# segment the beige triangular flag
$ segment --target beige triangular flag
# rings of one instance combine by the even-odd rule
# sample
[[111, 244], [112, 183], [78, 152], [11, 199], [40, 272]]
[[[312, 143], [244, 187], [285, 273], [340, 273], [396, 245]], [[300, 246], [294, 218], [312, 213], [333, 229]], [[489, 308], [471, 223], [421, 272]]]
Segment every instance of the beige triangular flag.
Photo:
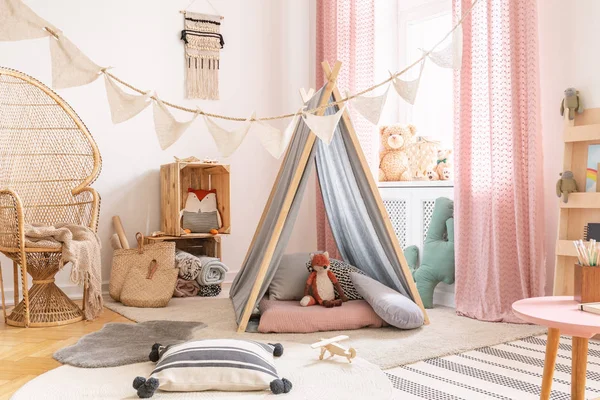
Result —
[[389, 84], [385, 91], [382, 95], [374, 96], [359, 96], [355, 98], [351, 101], [352, 106], [354, 109], [356, 111], [373, 124], [376, 125], [378, 124], [386, 101], [389, 89]]
[[205, 115], [204, 117], [206, 122], [207, 127], [213, 138], [219, 151], [223, 157], [228, 157], [235, 152], [242, 142], [248, 132], [251, 125], [250, 121], [253, 117], [246, 120], [243, 125], [232, 131], [225, 130], [215, 123], [212, 119]]
[[153, 113], [156, 133], [161, 149], [165, 150], [178, 140], [185, 131], [198, 116], [198, 112], [194, 115], [192, 119], [186, 122], [180, 122], [175, 119], [160, 99], [156, 98], [153, 104]]
[[448, 44], [445, 48], [439, 51], [434, 51], [429, 54], [429, 58], [437, 65], [444, 68], [449, 68], [460, 69], [462, 62], [463, 40], [462, 25], [459, 25], [454, 31], [452, 35], [452, 42]]
[[425, 64], [425, 60], [422, 60], [419, 75], [416, 79], [408, 81], [401, 80], [399, 77], [394, 78], [392, 82], [393, 82], [396, 92], [407, 102], [412, 105], [414, 105], [416, 98], [418, 90], [419, 84]]
[[52, 85], [54, 89], [61, 89], [84, 85], [92, 82], [97, 79], [102, 68], [92, 61], [84, 54], [67, 38], [63, 35], [59, 35], [58, 39], [50, 37], [50, 49], [52, 68]]
[[0, 41], [14, 41], [44, 37], [51, 35], [48, 31], [43, 28], [48, 27], [55, 32], [59, 31], [46, 21], [41, 18], [36, 14], [21, 0], [0, 0]]
[[282, 156], [286, 149], [298, 123], [300, 115], [300, 110], [291, 120], [284, 131], [275, 128], [263, 121], [259, 120], [253, 122], [251, 130], [255, 131], [266, 150], [274, 157], [278, 159]]
[[334, 114], [322, 116], [317, 116], [310, 113], [306, 113], [303, 115], [304, 121], [314, 134], [327, 144], [330, 144], [333, 138], [335, 131], [340, 119], [342, 116], [345, 109], [345, 103], [344, 106]]
[[107, 98], [111, 113], [111, 118], [113, 123], [116, 124], [123, 122], [137, 115], [149, 105], [150, 105], [150, 96], [151, 92], [149, 91], [142, 95], [137, 94], [135, 95], [124, 92], [121, 88], [106, 72], [104, 75]]

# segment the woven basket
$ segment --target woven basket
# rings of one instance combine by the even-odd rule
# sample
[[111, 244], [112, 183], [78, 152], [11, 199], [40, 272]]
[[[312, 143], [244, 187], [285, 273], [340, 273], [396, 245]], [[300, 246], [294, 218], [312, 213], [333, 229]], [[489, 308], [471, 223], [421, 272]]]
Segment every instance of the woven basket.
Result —
[[[141, 307], [164, 307], [172, 296], [175, 287], [178, 271], [175, 267], [175, 242], [163, 242], [145, 245], [143, 235], [139, 232], [136, 236], [138, 243], [138, 249], [118, 249], [114, 251], [109, 288], [109, 294], [116, 301], [120, 301], [126, 305]], [[150, 279], [146, 279], [148, 275], [148, 271], [153, 261], [156, 261], [156, 270]], [[142, 289], [148, 292], [143, 295], [137, 292]], [[124, 301], [124, 295], [127, 291], [127, 294]], [[148, 305], [133, 305], [138, 304], [150, 304]], [[165, 302], [166, 292], [168, 295]]]

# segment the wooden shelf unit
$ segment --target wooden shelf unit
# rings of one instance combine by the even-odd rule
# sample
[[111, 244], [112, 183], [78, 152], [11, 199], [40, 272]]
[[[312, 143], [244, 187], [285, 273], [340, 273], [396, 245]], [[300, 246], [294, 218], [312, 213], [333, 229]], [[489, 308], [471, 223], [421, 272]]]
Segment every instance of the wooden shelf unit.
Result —
[[575, 115], [575, 120], [570, 121], [566, 117], [563, 139], [565, 143], [564, 148], [563, 171], [568, 170], [572, 171], [580, 192], [569, 195], [569, 200], [566, 204], [562, 202], [562, 198], [557, 200], [559, 204], [559, 210], [558, 231], [556, 247], [556, 258], [553, 295], [574, 295], [574, 265], [577, 261], [575, 250], [572, 241], [582, 239], [584, 232], [584, 227], [589, 223], [600, 223], [600, 192], [585, 192], [586, 185], [588, 146], [594, 144], [600, 144], [600, 108], [586, 109], [583, 113]]
[[231, 230], [230, 205], [230, 166], [223, 164], [210, 164], [198, 162], [187, 163], [183, 162], [175, 162], [168, 164], [162, 165], [160, 169], [161, 215], [161, 231], [168, 235], [177, 237], [181, 235], [181, 216], [180, 212], [185, 206], [188, 188], [208, 190], [215, 189], [217, 193], [217, 207], [221, 216], [223, 226], [219, 230], [219, 234], [228, 234]]
[[156, 243], [166, 241], [172, 241], [176, 243], [176, 248], [190, 253], [196, 255], [204, 255], [221, 259], [222, 255], [221, 249], [222, 235], [201, 234], [187, 234], [179, 236], [166, 236], [146, 237], [146, 241], [149, 243]]

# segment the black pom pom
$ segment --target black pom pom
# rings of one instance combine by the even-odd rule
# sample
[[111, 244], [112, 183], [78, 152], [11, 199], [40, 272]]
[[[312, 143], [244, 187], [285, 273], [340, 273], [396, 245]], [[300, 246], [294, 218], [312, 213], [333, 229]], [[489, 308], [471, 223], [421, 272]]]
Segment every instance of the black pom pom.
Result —
[[271, 381], [270, 386], [271, 392], [276, 395], [284, 393], [284, 384], [282, 380], [278, 379]]
[[283, 354], [284, 348], [282, 344], [278, 343], [269, 343], [270, 345], [274, 347], [273, 352], [273, 356], [278, 357], [279, 357]]
[[286, 378], [282, 378], [282, 381], [284, 385], [284, 393], [287, 393], [291, 391], [292, 387], [292, 383], [288, 380]]
[[146, 379], [142, 377], [139, 376], [135, 378], [133, 382], [133, 388], [137, 390], [140, 387], [146, 382]]
[[159, 380], [155, 378], [150, 378], [146, 381], [146, 385], [150, 388], [154, 390], [158, 389], [159, 385]]
[[137, 394], [139, 398], [149, 398], [153, 396], [154, 392], [158, 389], [159, 385], [159, 381], [155, 378], [150, 378], [147, 380], [141, 377], [137, 377], [134, 381], [133, 385], [136, 390], [137, 388]]
[[292, 390], [292, 385], [290, 381], [284, 378], [283, 379], [279, 379], [273, 380], [270, 384], [270, 388], [272, 393], [277, 395], [278, 394], [287, 393]]
[[157, 362], [159, 359], [160, 358], [159, 349], [162, 345], [158, 343], [155, 343], [152, 347], [152, 349], [150, 353], [149, 354], [149, 360], [153, 362]]

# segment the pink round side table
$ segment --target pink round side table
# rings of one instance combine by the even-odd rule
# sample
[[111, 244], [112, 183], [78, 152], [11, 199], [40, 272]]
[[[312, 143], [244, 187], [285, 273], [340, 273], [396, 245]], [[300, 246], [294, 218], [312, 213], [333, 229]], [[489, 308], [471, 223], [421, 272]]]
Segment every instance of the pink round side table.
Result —
[[585, 392], [588, 346], [588, 339], [600, 333], [600, 315], [581, 311], [578, 303], [570, 296], [549, 296], [532, 298], [516, 301], [512, 306], [513, 310], [517, 316], [525, 321], [548, 327], [548, 335], [540, 399], [545, 400], [550, 398], [551, 388], [557, 353], [561, 334], [572, 336], [572, 361], [571, 400], [585, 400]]

